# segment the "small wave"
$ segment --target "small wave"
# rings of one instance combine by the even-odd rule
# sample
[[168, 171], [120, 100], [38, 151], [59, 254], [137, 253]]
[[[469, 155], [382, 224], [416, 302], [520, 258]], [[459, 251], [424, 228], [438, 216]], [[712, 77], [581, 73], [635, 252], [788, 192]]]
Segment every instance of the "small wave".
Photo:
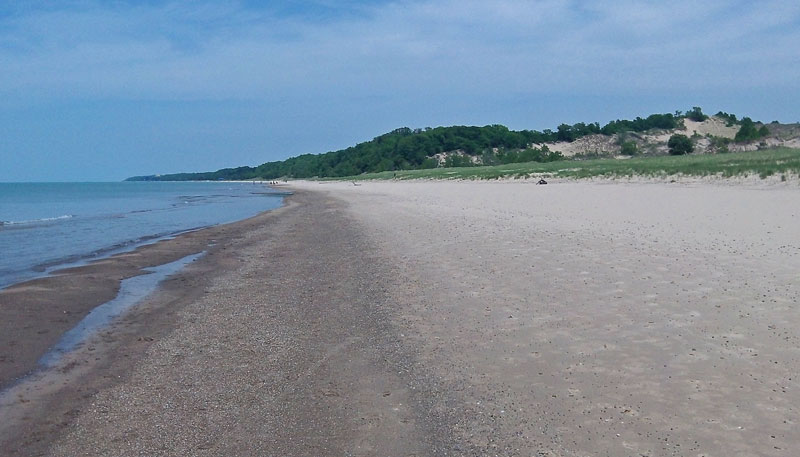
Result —
[[157, 242], [161, 240], [171, 239], [179, 235], [203, 229], [210, 226], [197, 226], [197, 227], [146, 235], [112, 244], [90, 252], [77, 254], [51, 259], [45, 262], [40, 263], [31, 268], [32, 271], [39, 273], [47, 273], [58, 269], [69, 268], [82, 265], [92, 261], [101, 259], [125, 252], [128, 252], [142, 246]]
[[213, 197], [213, 195], [181, 195], [176, 197], [179, 200], [186, 202], [190, 202], [203, 201], [209, 199], [209, 197]]
[[64, 215], [60, 216], [54, 217], [35, 219], [31, 220], [11, 221], [0, 221], [0, 226], [16, 226], [33, 225], [44, 224], [52, 222], [56, 222], [73, 218], [75, 215]]

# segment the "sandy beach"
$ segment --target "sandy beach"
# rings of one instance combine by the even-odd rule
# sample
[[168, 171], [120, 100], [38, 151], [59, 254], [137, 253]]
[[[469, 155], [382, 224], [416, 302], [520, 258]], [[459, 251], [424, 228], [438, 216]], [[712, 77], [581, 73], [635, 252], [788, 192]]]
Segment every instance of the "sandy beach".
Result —
[[452, 385], [462, 422], [453, 428], [456, 442], [472, 444], [476, 456], [494, 451], [501, 455], [720, 455], [792, 455], [800, 444], [798, 421], [798, 334], [800, 287], [800, 212], [796, 209], [797, 187], [746, 187], [693, 184], [568, 182], [541, 186], [509, 182], [304, 184], [344, 199], [383, 251], [397, 260], [401, 278], [392, 295], [404, 315], [400, 317], [424, 363]]
[[[138, 307], [66, 359], [61, 368], [6, 391], [0, 404], [0, 447], [12, 455], [286, 455], [753, 456], [792, 456], [800, 445], [798, 372], [800, 368], [800, 216], [798, 187], [663, 183], [556, 182], [543, 187], [525, 182], [391, 182], [337, 183], [295, 182], [286, 207], [237, 224], [199, 232], [152, 250], [170, 258], [204, 249], [207, 254], [172, 277]], [[28, 300], [55, 283], [30, 283], [8, 292]], [[88, 280], [107, 271], [127, 274], [105, 266], [71, 272]], [[141, 250], [130, 256], [145, 263], [156, 261]], [[8, 316], [12, 301], [1, 295], [0, 310]], [[16, 345], [38, 340], [28, 331]], [[43, 328], [61, 332], [69, 321]]]

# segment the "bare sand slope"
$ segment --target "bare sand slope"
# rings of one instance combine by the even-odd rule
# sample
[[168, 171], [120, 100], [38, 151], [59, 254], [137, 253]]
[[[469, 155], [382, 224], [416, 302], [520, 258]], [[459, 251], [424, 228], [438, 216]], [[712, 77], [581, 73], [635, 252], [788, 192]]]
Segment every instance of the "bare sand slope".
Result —
[[430, 182], [367, 182], [357, 187], [347, 183], [295, 183], [296, 187], [327, 193], [349, 202], [347, 211], [362, 223], [380, 254], [397, 262], [397, 276], [387, 291], [403, 314], [395, 318], [409, 346], [418, 347], [417, 362], [432, 369], [452, 395], [444, 407], [457, 441], [464, 445], [455, 454], [578, 456], [791, 456], [800, 450], [800, 190], [788, 187], [767, 189], [704, 185], [567, 183], [538, 186], [526, 183]]

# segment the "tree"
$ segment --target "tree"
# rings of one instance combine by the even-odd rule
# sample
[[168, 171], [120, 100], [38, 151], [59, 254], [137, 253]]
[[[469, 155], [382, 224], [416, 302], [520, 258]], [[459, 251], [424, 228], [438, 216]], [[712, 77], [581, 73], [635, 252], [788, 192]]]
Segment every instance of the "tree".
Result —
[[575, 133], [570, 125], [562, 124], [557, 127], [557, 140], [560, 141], [570, 142], [575, 141], [576, 137]]
[[686, 117], [692, 120], [697, 122], [701, 122], [705, 121], [708, 117], [703, 113], [701, 107], [696, 106], [686, 113]]
[[691, 141], [687, 136], [680, 134], [673, 134], [668, 141], [669, 154], [674, 155], [682, 155], [687, 154], [693, 152], [694, 147]]
[[756, 140], [768, 134], [768, 129], [764, 128], [760, 131], [750, 117], [743, 117], [740, 122], [741, 126], [734, 139], [737, 142], [744, 142]]

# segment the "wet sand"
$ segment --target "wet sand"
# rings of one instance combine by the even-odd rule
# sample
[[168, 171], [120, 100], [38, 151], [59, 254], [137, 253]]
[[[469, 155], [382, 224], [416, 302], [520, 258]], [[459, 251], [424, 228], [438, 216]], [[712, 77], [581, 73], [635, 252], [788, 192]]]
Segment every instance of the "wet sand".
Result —
[[[157, 293], [69, 358], [58, 371], [9, 393], [0, 405], [0, 445], [12, 455], [380, 455], [698, 456], [791, 455], [800, 443], [798, 423], [800, 348], [800, 216], [797, 187], [775, 187], [655, 184], [471, 182], [297, 183], [288, 207], [199, 237], [194, 246], [208, 248], [208, 254], [162, 284]], [[165, 249], [177, 259], [185, 251]]]
[[174, 238], [143, 246], [133, 251], [120, 254], [82, 266], [53, 271], [52, 275], [13, 285], [0, 291], [0, 388], [7, 386], [15, 380], [35, 369], [37, 360], [58, 341], [63, 333], [72, 328], [93, 309], [117, 296], [121, 281], [145, 273], [143, 269], [175, 261], [192, 254], [212, 250], [215, 239], [250, 230], [260, 222], [255, 218], [234, 224], [228, 224], [188, 233]]
[[436, 454], [448, 436], [427, 412], [430, 396], [415, 396], [415, 390], [436, 391], [436, 379], [427, 379], [423, 369], [411, 369], [414, 355], [405, 348], [387, 316], [392, 313], [385, 291], [393, 266], [369, 248], [359, 230], [343, 211], [342, 202], [299, 193], [289, 198], [286, 206], [253, 219], [195, 235], [207, 254], [164, 282], [157, 292], [66, 359], [59, 368], [15, 387], [0, 399], [0, 446], [7, 455], [418, 455]]

